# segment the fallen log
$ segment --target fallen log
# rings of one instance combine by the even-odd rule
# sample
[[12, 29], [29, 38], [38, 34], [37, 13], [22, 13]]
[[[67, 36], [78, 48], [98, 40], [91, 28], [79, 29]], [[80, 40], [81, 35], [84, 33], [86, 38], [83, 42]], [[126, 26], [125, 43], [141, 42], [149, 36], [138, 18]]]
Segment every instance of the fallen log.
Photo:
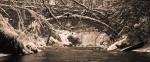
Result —
[[[103, 26], [103, 27], [107, 27], [106, 29], [108, 29], [110, 32], [113, 33], [114, 36], [116, 36], [117, 35], [117, 32], [112, 27], [105, 23], [99, 20], [96, 19], [95, 18], [87, 17], [87, 16], [82, 16], [82, 15], [74, 14], [73, 15], [72, 14], [68, 16], [66, 14], [54, 17], [58, 20], [57, 22], [59, 22], [59, 21], [64, 21], [62, 19], [80, 19], [81, 18], [82, 20], [81, 21], [84, 21], [84, 22], [92, 24], [93, 25], [97, 26], [96, 28], [98, 29]], [[47, 19], [49, 22], [54, 21], [54, 18], [49, 18]], [[69, 28], [65, 28], [67, 29], [70, 30]], [[105, 28], [104, 29], [105, 29]]]
[[139, 42], [135, 44], [124, 48], [119, 51], [130, 51], [135, 49], [140, 48], [144, 46], [144, 42]]

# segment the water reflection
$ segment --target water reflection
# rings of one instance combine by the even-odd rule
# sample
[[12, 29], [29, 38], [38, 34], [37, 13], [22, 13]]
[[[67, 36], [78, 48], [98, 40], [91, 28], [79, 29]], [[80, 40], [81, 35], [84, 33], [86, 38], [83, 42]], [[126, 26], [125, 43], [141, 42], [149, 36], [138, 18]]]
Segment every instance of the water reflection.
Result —
[[0, 58], [0, 62], [150, 62], [150, 54], [148, 53], [144, 53], [128, 52], [109, 52], [97, 50], [95, 50], [92, 48], [49, 48], [44, 51], [36, 54], [35, 54], [20, 56], [16, 56], [4, 57]]

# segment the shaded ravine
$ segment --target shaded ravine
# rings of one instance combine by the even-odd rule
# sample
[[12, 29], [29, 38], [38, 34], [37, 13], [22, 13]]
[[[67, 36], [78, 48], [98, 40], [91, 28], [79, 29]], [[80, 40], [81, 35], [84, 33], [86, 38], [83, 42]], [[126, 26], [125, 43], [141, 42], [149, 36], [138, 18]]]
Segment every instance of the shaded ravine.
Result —
[[[1, 29], [0, 33], [1, 32], [2, 33], [1, 38], [2, 38], [1, 41], [4, 46], [1, 47], [3, 52], [5, 53], [20, 54], [28, 54], [35, 53], [41, 50], [37, 47], [46, 46], [45, 44], [46, 44], [47, 35], [50, 35], [59, 41], [60, 41], [58, 37], [58, 34], [55, 34], [55, 29], [53, 29], [52, 25], [41, 15], [40, 15], [33, 11], [29, 9], [16, 6], [5, 5], [1, 5], [2, 9], [6, 11], [1, 11], [2, 15], [1, 18], [1, 22], [5, 22], [7, 23], [2, 23], [0, 27], [3, 28], [7, 28], [5, 29]], [[83, 16], [84, 19], [85, 17], [85, 20], [86, 20], [90, 19], [89, 20], [94, 23], [98, 23], [97, 25], [102, 24], [106, 26], [108, 25], [93, 18], [87, 17], [86, 17]], [[79, 15], [73, 15], [75, 16], [71, 15], [74, 17], [80, 18], [79, 17], [81, 16]], [[25, 15], [27, 16], [23, 16], [23, 11], [25, 11]], [[41, 30], [44, 29], [43, 26], [46, 26], [45, 29], [46, 30]], [[12, 46], [13, 47], [8, 46], [7, 43]], [[43, 32], [49, 32], [47, 33], [41, 33]], [[9, 49], [5, 49], [7, 48], [10, 47], [10, 49]], [[41, 37], [44, 35], [45, 35], [45, 37]], [[15, 14], [14, 16], [11, 14]], [[47, 31], [46, 29], [47, 27], [48, 29]], [[5, 42], [6, 40], [8, 42]], [[64, 17], [66, 17], [65, 15]], [[108, 27], [110, 27], [109, 25]], [[7, 50], [8, 50], [7, 52], [6, 50]], [[11, 50], [10, 52], [9, 50]], [[16, 18], [17, 17], [19, 18]], [[24, 18], [25, 17], [27, 18]], [[5, 38], [5, 41], [4, 40]]]
[[[105, 23], [101, 21], [91, 17], [79, 15], [77, 14], [70, 14], [70, 13], [59, 16], [57, 16], [55, 17], [59, 20], [57, 21], [53, 20], [53, 18], [46, 19], [45, 17], [29, 9], [16, 6], [4, 5], [0, 5], [3, 8], [0, 8], [7, 11], [1, 11], [2, 16], [1, 17], [1, 22], [6, 22], [4, 23], [5, 24], [1, 23], [0, 28], [3, 28], [0, 30], [1, 38], [1, 44], [5, 46], [2, 46], [2, 50], [6, 53], [19, 54], [27, 54], [36, 53], [40, 51], [41, 51], [41, 49], [37, 47], [43, 47], [47, 46], [46, 43], [47, 42], [51, 42], [54, 40], [47, 40], [49, 37], [49, 35], [55, 40], [59, 41], [62, 45], [64, 41], [63, 40], [59, 38], [63, 38], [63, 36], [59, 36], [59, 34], [57, 34], [55, 29], [58, 29], [53, 27], [54, 24], [50, 22], [63, 22], [63, 19], [68, 20], [78, 21], [79, 23], [79, 20], [83, 21], [82, 23], [89, 25], [81, 28], [88, 28], [92, 26], [92, 28], [91, 32], [85, 32], [78, 33], [78, 38], [81, 40], [82, 44], [78, 46], [87, 46], [92, 47], [90, 46], [102, 47], [100, 46], [101, 42], [105, 50], [106, 49], [113, 43], [117, 42], [117, 41], [121, 41], [123, 39], [112, 42], [111, 41], [111, 39], [109, 35], [112, 34], [112, 37], [116, 35], [116, 32], [112, 27]], [[106, 34], [107, 39], [99, 40], [101, 39], [100, 35], [96, 35], [102, 32], [99, 31], [103, 31], [102, 35], [103, 34]], [[74, 25], [70, 25], [68, 28], [70, 28], [67, 30], [61, 27], [62, 30], [70, 31], [68, 32], [71, 33], [71, 28], [69, 27], [73, 26]], [[25, 11], [26, 16], [23, 16], [23, 11]], [[117, 45], [114, 45], [116, 49], [118, 48]], [[75, 31], [79, 31], [78, 30], [80, 27], [75, 30]], [[106, 47], [104, 47], [104, 44], [106, 44]], [[9, 47], [11, 47], [10, 49], [6, 49]], [[130, 46], [126, 46], [127, 48], [130, 47]], [[65, 39], [67, 39], [68, 41], [67, 36]], [[124, 42], [120, 42], [121, 44]], [[108, 46], [109, 41], [110, 43]], [[70, 42], [69, 40], [68, 42], [68, 43]], [[7, 29], [2, 29], [5, 28]], [[81, 36], [84, 35], [86, 36]], [[65, 42], [67, 43], [66, 40]], [[7, 46], [10, 45], [12, 46]], [[131, 49], [132, 50], [135, 48]], [[76, 29], [76, 27], [74, 28]], [[88, 29], [86, 30], [88, 31]], [[98, 38], [98, 42], [97, 40]], [[148, 47], [147, 49], [149, 49]], [[13, 15], [14, 14], [16, 15]], [[94, 30], [96, 31], [93, 31]], [[131, 46], [132, 47], [132, 44]], [[133, 46], [134, 48], [134, 45]]]

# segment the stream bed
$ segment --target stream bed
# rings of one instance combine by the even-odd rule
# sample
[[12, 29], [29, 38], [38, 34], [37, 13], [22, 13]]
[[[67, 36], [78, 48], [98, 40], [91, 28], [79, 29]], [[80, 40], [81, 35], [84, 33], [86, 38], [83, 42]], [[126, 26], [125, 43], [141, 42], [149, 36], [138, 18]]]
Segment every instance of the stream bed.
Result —
[[102, 50], [98, 48], [92, 47], [60, 47], [62, 48], [58, 47], [49, 47], [51, 48], [47, 48], [43, 51], [39, 53], [29, 55], [19, 56], [14, 56], [2, 57], [0, 58], [0, 62], [150, 62], [150, 53], [145, 53], [129, 52], [109, 52]]

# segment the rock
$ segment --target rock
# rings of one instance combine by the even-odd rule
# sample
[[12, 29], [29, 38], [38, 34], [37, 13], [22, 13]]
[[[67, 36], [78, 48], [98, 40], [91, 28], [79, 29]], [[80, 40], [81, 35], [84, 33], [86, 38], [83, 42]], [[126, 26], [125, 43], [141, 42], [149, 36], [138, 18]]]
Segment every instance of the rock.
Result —
[[67, 39], [70, 34], [70, 32], [69, 31], [65, 31], [59, 34], [59, 35], [61, 39], [63, 45], [70, 45], [71, 43], [71, 41], [70, 43], [68, 39]]
[[108, 51], [115, 50], [118, 48], [117, 45], [121, 45], [123, 42], [127, 40], [127, 36], [123, 36], [122, 39], [109, 46], [107, 49]]
[[[56, 45], [59, 46], [71, 46], [72, 44], [68, 39], [68, 37], [71, 33], [69, 31], [65, 30], [56, 30], [56, 32], [60, 38], [60, 40], [53, 37], [50, 37], [50, 39], [49, 43], [52, 43], [54, 44], [55, 47]], [[52, 45], [53, 44], [51, 44], [51, 45]]]
[[81, 44], [80, 40], [77, 35], [78, 34], [73, 33], [72, 34], [67, 37], [67, 39], [73, 44], [71, 45], [77, 46], [75, 45]]

